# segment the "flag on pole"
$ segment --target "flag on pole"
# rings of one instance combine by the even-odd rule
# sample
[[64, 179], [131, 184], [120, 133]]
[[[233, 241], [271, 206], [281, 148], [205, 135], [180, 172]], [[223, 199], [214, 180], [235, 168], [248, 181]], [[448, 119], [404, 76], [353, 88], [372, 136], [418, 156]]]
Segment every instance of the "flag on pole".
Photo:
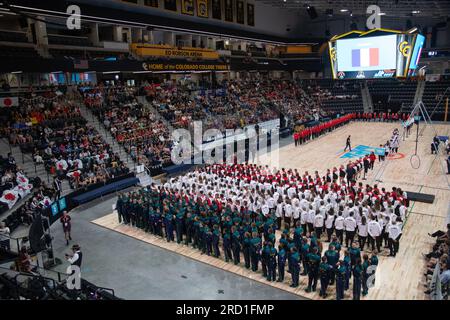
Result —
[[74, 68], [77, 69], [88, 69], [89, 67], [89, 65], [88, 60], [83, 60], [77, 59], [75, 60], [74, 61]]
[[0, 98], [0, 107], [8, 107], [19, 106], [19, 101], [18, 97], [3, 97], [5, 98]]

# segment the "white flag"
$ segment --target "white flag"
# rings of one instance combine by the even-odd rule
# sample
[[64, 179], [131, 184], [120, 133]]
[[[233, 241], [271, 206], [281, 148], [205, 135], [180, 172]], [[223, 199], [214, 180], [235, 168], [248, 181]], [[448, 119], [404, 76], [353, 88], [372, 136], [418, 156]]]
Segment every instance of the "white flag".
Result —
[[17, 106], [19, 105], [19, 101], [18, 97], [3, 97], [5, 98], [0, 98], [0, 107], [8, 107]]

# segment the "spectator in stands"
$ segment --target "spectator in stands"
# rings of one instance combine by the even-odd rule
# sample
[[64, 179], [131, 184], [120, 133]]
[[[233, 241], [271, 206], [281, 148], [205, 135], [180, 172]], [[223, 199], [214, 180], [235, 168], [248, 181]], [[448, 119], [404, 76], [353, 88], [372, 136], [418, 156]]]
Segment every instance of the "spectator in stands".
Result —
[[58, 200], [61, 196], [62, 189], [62, 185], [61, 178], [58, 176], [57, 176], [54, 178], [53, 185], [55, 192], [55, 200]]
[[437, 238], [437, 242], [442, 242], [446, 240], [446, 239], [450, 239], [450, 223], [448, 223], [447, 226], [447, 230], [446, 232], [439, 230], [435, 232], [432, 234], [429, 233], [428, 235], [434, 238]]
[[[445, 265], [445, 269], [442, 272], [440, 276], [441, 285], [442, 287], [447, 289], [448, 290], [450, 282], [450, 267], [448, 263], [448, 261]], [[447, 293], [448, 295], [448, 292]]]
[[7, 250], [8, 251], [10, 251], [10, 229], [6, 226], [4, 222], [0, 222], [0, 247]]
[[446, 161], [447, 163], [447, 174], [450, 174], [450, 156], [449, 154]]
[[27, 248], [24, 246], [22, 246], [20, 250], [18, 260], [17, 259], [18, 265], [18, 270], [21, 272], [27, 273], [31, 273], [32, 271], [31, 257], [30, 256], [28, 253]]
[[450, 258], [450, 222], [447, 226], [447, 230], [446, 232], [439, 230], [429, 235], [432, 237], [436, 238], [436, 241], [429, 253], [423, 255], [427, 262], [426, 267], [426, 271], [424, 274], [426, 278], [426, 287], [428, 287], [427, 291], [424, 292], [428, 294], [431, 293], [431, 284], [432, 276], [434, 272], [438, 263], [441, 271], [440, 277], [442, 288], [442, 295], [448, 295], [449, 285], [449, 280], [450, 272], [449, 274]]

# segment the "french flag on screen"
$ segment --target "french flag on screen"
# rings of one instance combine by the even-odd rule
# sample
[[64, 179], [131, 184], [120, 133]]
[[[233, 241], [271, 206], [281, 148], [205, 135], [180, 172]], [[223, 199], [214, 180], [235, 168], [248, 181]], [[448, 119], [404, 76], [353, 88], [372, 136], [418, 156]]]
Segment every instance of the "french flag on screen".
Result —
[[353, 49], [352, 52], [352, 67], [367, 67], [378, 66], [379, 64], [379, 48], [364, 48], [360, 49]]

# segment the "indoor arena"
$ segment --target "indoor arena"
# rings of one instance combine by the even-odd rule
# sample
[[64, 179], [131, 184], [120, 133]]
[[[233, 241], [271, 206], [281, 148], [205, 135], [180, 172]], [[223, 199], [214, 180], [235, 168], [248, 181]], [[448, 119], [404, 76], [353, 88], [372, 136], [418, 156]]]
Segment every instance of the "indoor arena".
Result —
[[292, 306], [317, 300], [448, 300], [450, 281], [450, 112], [450, 1], [338, 1], [316, 0], [106, 0], [42, 1], [14, 0], [0, 2], [0, 300], [168, 300], [167, 304], [150, 306], [167, 310], [172, 315], [208, 317], [220, 315], [271, 316], [287, 309], [276, 304], [288, 299]]

